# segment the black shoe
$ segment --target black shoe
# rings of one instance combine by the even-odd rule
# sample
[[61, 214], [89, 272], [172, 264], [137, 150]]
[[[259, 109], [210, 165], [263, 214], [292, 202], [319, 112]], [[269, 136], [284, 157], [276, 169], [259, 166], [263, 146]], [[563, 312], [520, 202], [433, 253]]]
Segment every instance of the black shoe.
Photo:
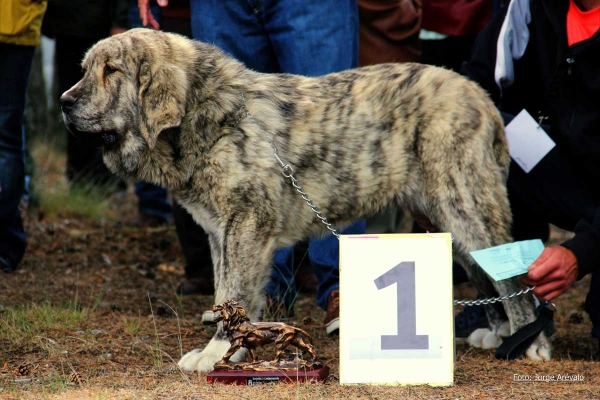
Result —
[[489, 328], [489, 324], [484, 305], [474, 305], [472, 306], [467, 306], [459, 313], [454, 318], [455, 324], [455, 339], [467, 339], [471, 333], [480, 328]]

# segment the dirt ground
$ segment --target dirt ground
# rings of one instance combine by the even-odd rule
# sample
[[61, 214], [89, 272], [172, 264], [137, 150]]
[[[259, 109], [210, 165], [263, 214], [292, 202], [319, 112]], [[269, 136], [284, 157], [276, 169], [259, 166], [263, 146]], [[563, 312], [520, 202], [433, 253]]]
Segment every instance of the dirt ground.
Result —
[[[294, 323], [308, 331], [313, 337], [319, 360], [330, 366], [332, 375], [326, 384], [268, 385], [257, 387], [235, 387], [207, 384], [205, 374], [187, 374], [178, 370], [176, 363], [182, 352], [205, 346], [215, 330], [198, 322], [200, 314], [213, 304], [210, 296], [176, 297], [175, 288], [183, 278], [183, 259], [173, 226], [142, 229], [129, 226], [122, 221], [135, 216], [135, 199], [130, 190], [126, 195], [112, 196], [105, 219], [91, 220], [64, 213], [51, 216], [30, 207], [26, 221], [29, 243], [26, 257], [17, 273], [0, 274], [0, 399], [40, 398], [89, 399], [195, 399], [215, 398], [274, 399], [366, 398], [371, 399], [424, 398], [497, 399], [564, 398], [585, 399], [600, 398], [600, 369], [598, 343], [589, 337], [591, 324], [582, 307], [589, 280], [578, 282], [575, 288], [556, 302], [557, 308], [553, 360], [541, 363], [521, 359], [514, 361], [497, 361], [491, 351], [475, 350], [458, 344], [456, 354], [455, 385], [446, 388], [420, 387], [340, 386], [336, 380], [338, 371], [338, 337], [326, 337], [322, 321], [325, 313], [315, 306], [313, 293], [302, 293], [297, 303]], [[555, 382], [534, 381], [536, 376], [543, 377], [559, 374], [580, 375], [583, 380], [576, 382]], [[468, 285], [461, 285], [454, 291], [457, 298], [473, 296], [474, 292]], [[533, 382], [516, 382], [514, 374], [531, 376]], [[553, 240], [560, 240], [562, 233], [555, 231]]]

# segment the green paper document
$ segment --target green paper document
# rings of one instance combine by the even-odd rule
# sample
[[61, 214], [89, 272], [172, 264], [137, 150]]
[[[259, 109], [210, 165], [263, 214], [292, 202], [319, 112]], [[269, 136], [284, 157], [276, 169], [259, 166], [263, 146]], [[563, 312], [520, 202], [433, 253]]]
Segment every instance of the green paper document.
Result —
[[470, 252], [471, 255], [490, 277], [496, 281], [502, 280], [527, 273], [529, 266], [540, 256], [544, 249], [544, 243], [539, 239], [510, 243], [486, 249]]

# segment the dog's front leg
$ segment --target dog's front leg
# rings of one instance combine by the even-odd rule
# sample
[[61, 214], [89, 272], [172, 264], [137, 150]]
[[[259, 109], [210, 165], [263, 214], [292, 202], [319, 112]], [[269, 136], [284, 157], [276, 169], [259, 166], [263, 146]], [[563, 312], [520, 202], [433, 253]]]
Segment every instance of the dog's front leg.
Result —
[[[231, 218], [228, 228], [223, 236], [223, 241], [219, 242], [216, 236], [210, 236], [211, 248], [219, 253], [218, 257], [213, 256], [215, 288], [215, 304], [221, 304], [228, 300], [236, 300], [247, 309], [250, 321], [257, 321], [265, 303], [265, 288], [270, 276], [272, 259], [275, 248], [275, 241], [270, 235], [271, 230], [267, 228], [264, 219], [258, 224], [258, 217], [252, 214]], [[184, 355], [178, 364], [183, 369], [189, 371], [197, 370], [201, 372], [211, 371], [216, 363], [229, 351], [230, 344], [224, 331], [222, 323], [219, 323], [216, 333], [204, 350], [194, 350]], [[246, 350], [242, 348], [230, 358], [232, 362], [239, 362], [244, 358]]]

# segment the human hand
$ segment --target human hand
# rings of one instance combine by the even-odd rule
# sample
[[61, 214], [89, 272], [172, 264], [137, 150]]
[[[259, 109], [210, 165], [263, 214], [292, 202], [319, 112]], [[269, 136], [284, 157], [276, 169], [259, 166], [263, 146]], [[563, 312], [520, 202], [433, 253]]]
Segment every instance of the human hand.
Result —
[[[147, 26], [149, 24], [154, 29], [158, 30], [160, 27], [158, 23], [155, 19], [150, 10], [150, 0], [138, 0], [138, 6], [143, 26]], [[156, 0], [160, 7], [164, 7], [168, 6], [168, 0]]]
[[546, 301], [550, 301], [566, 292], [573, 284], [577, 278], [578, 274], [578, 267], [577, 260], [572, 251], [562, 246], [554, 246], [545, 248], [541, 255], [533, 263], [528, 269], [528, 273], [518, 278], [522, 284], [528, 286], [535, 286], [533, 293], [541, 300]]

